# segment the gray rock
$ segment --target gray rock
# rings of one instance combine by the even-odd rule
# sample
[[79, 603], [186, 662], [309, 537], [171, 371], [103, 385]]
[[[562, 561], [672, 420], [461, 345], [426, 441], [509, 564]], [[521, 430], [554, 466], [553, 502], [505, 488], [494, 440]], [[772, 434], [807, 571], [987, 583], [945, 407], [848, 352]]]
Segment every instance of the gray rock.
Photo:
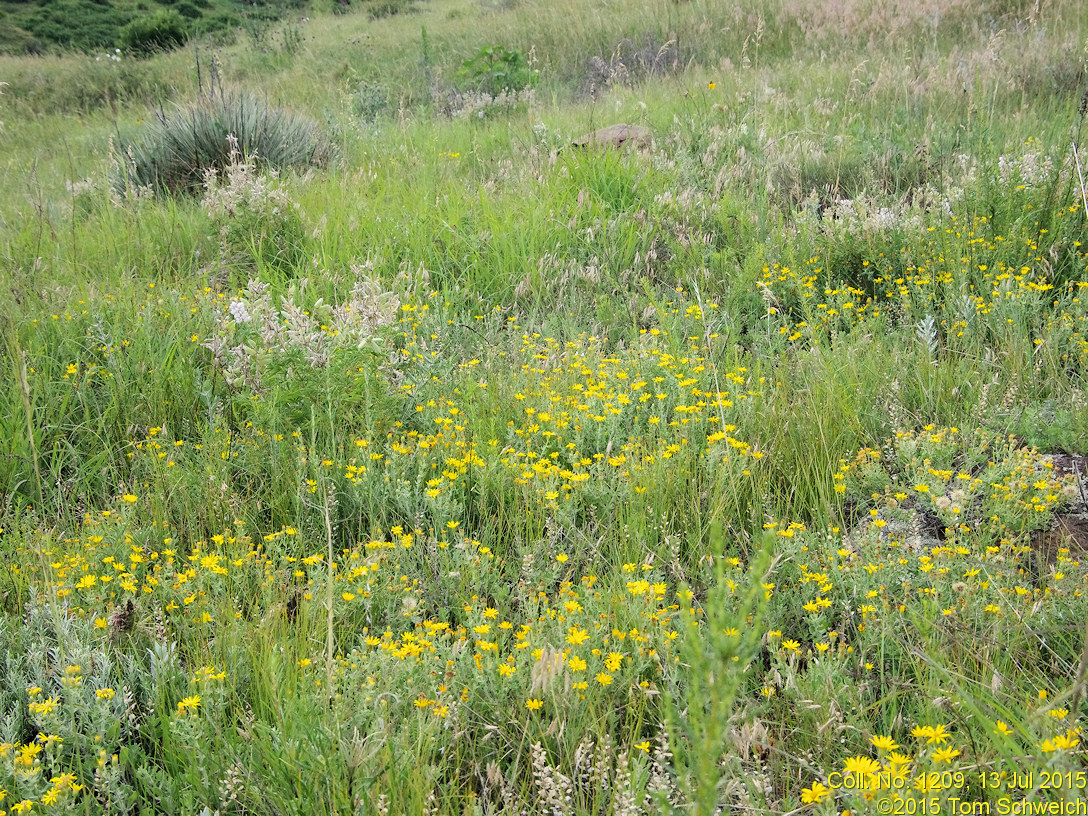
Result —
[[573, 146], [588, 149], [610, 149], [632, 146], [638, 149], [646, 149], [652, 146], [653, 140], [651, 131], [645, 127], [620, 123], [591, 132], [571, 141]]

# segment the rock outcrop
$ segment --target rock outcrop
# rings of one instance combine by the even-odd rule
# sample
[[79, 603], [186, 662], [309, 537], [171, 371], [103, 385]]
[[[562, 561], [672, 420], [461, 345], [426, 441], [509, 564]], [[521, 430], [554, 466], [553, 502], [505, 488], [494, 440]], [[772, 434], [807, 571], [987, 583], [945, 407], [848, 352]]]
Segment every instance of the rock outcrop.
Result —
[[626, 147], [634, 147], [638, 149], [647, 149], [652, 146], [653, 140], [651, 131], [645, 127], [620, 123], [604, 128], [593, 131], [573, 140], [572, 146], [588, 149], [612, 149]]

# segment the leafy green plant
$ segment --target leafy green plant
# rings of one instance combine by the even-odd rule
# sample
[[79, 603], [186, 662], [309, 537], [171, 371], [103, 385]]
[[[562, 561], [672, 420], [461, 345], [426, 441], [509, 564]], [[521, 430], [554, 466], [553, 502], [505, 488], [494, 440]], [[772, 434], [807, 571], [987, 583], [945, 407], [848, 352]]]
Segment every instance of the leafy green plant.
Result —
[[[731, 777], [744, 778], [740, 758], [730, 755], [730, 730], [751, 716], [740, 703], [748, 674], [760, 651], [760, 639], [766, 604], [759, 581], [753, 580], [739, 599], [722, 569], [707, 594], [704, 604], [696, 602], [690, 589], [686, 588], [677, 594], [691, 602], [685, 613], [689, 623], [683, 630], [686, 636], [679, 651], [685, 667], [683, 682], [687, 688], [680, 698], [688, 704], [686, 710], [679, 711], [670, 694], [666, 696], [666, 720], [677, 759], [682, 788], [694, 804], [692, 811], [699, 814], [714, 814], [720, 807], [725, 782]], [[773, 539], [765, 535], [765, 546], [749, 567], [751, 577], [766, 579], [773, 566], [770, 556]], [[719, 546], [724, 537], [721, 528], [716, 528], [710, 536]], [[707, 625], [701, 629], [694, 626], [700, 612], [705, 614]]]
[[369, 82], [361, 82], [358, 86], [352, 100], [352, 110], [363, 122], [370, 123], [376, 121], [389, 107], [388, 91], [383, 84]]
[[516, 49], [508, 49], [502, 46], [487, 46], [471, 59], [462, 64], [459, 75], [468, 87], [495, 97], [505, 91], [518, 91], [533, 84], [538, 73], [530, 68], [524, 56]]

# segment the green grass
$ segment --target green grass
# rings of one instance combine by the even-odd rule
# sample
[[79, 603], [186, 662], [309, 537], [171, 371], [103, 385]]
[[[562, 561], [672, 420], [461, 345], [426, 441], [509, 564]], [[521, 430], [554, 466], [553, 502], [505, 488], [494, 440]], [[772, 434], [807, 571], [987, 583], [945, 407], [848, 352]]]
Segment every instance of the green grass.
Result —
[[[1002, 794], [1057, 803], [1066, 791], [996, 789], [982, 773], [1079, 771], [1084, 707], [1086, 368], [1088, 361], [1088, 215], [1072, 147], [1084, 140], [1085, 26], [1077, 4], [957, 3], [896, 9], [862, 1], [705, 3], [369, 2], [245, 30], [232, 45], [197, 39], [172, 54], [116, 61], [75, 54], [0, 58], [3, 192], [0, 204], [0, 626], [0, 787], [7, 812], [452, 813], [866, 812], [875, 806], [854, 785], [825, 789], [868, 757], [893, 776], [870, 792], [880, 805], [948, 812], [952, 797], [995, 805]], [[186, 184], [113, 184], [136, 153], [179, 135], [192, 103], [227, 93], [306, 125], [329, 161], [280, 163], [275, 142], [253, 143], [208, 185], [195, 165]], [[649, 127], [655, 144], [642, 152], [579, 152], [571, 140], [617, 121]], [[478, 57], [501, 53], [530, 87], [505, 89]], [[946, 771], [942, 790], [917, 791], [916, 777]]]

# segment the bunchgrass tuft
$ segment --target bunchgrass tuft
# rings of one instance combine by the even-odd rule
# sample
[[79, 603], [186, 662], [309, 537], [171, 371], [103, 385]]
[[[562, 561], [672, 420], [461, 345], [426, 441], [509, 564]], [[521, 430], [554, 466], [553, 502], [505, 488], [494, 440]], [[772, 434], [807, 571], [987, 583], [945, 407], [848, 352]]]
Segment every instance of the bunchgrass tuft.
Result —
[[[232, 163], [232, 148], [260, 166], [278, 170], [319, 168], [326, 166], [332, 155], [332, 145], [314, 120], [300, 114], [272, 107], [255, 96], [244, 93], [226, 93], [197, 101], [168, 113], [159, 113], [157, 121], [141, 140], [121, 143], [111, 173], [111, 184], [115, 194], [124, 195], [147, 188], [158, 194], [191, 194], [201, 190], [207, 171], [225, 171]], [[234, 137], [238, 143], [233, 147], [228, 137]]]

